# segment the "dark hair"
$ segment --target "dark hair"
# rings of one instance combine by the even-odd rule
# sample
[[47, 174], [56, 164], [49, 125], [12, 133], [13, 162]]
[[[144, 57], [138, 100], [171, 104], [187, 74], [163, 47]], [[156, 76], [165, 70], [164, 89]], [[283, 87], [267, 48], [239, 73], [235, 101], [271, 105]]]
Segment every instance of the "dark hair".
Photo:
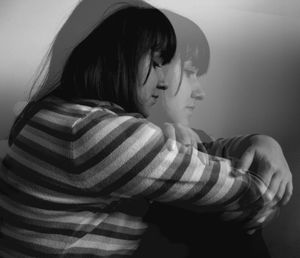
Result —
[[47, 91], [47, 86], [42, 84], [40, 88], [31, 99], [25, 108], [15, 121], [11, 130], [9, 138], [9, 144], [11, 144], [29, 115], [26, 114], [35, 107], [35, 102], [47, 96], [39, 96], [39, 90], [46, 88], [46, 95], [53, 95], [64, 99], [81, 98], [103, 100], [112, 102], [121, 106], [128, 112], [141, 112], [141, 107], [137, 94], [139, 65], [142, 58], [148, 54], [152, 57], [155, 52], [159, 52], [162, 59], [163, 64], [170, 62], [175, 53], [176, 47], [176, 38], [174, 30], [171, 24], [164, 14], [159, 10], [148, 5], [137, 6], [126, 4], [106, 16], [94, 30], [80, 43], [74, 48], [66, 62], [60, 79], [53, 89]]
[[88, 37], [75, 47], [66, 63], [62, 75], [60, 84], [53, 93], [56, 96], [64, 98], [71, 98], [75, 97], [86, 98], [110, 101], [121, 106], [128, 112], [140, 112], [140, 104], [137, 97], [138, 77], [138, 70], [141, 59], [148, 53], [152, 56], [154, 52], [158, 51], [164, 63], [168, 63], [174, 55], [176, 48], [176, 37], [172, 25], [162, 12], [154, 8], [135, 6], [128, 6], [120, 9], [111, 14], [106, 18], [92, 31]]
[[[209, 65], [210, 57], [210, 49], [208, 41], [204, 33], [201, 29], [196, 23], [189, 19], [176, 13], [172, 12], [168, 10], [163, 10], [163, 12], [171, 22], [174, 28], [176, 34], [177, 42], [177, 54], [181, 60], [181, 71], [183, 71], [183, 65], [185, 60], [191, 60], [193, 64], [197, 67], [198, 71], [198, 76], [206, 73]], [[179, 91], [182, 80], [183, 72], [181, 72], [180, 82], [176, 91], [175, 96]]]

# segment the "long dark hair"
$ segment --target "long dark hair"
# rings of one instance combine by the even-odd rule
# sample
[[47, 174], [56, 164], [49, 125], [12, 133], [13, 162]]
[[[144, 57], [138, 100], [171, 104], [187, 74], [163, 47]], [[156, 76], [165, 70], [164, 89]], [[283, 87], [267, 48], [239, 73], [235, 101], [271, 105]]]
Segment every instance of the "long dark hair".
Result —
[[149, 52], [151, 56], [156, 50], [160, 52], [163, 62], [168, 63], [173, 57], [176, 47], [176, 38], [172, 26], [166, 17], [158, 10], [154, 8], [133, 6], [128, 6], [122, 8], [110, 15], [100, 23], [100, 25], [94, 29], [92, 33], [75, 48], [68, 59], [63, 71], [60, 86], [52, 93], [56, 96], [64, 98], [70, 98], [74, 97], [87, 98], [110, 101], [122, 106], [127, 112], [139, 112], [140, 108], [137, 96], [137, 90], [138, 84], [137, 77], [140, 60]]
[[35, 103], [46, 96], [51, 95], [68, 100], [75, 98], [79, 98], [103, 100], [112, 102], [121, 106], [128, 112], [139, 112], [141, 109], [137, 94], [137, 87], [139, 87], [138, 76], [139, 65], [142, 58], [149, 53], [151, 57], [155, 52], [159, 52], [164, 63], [168, 63], [173, 58], [176, 48], [176, 38], [174, 30], [171, 24], [164, 14], [157, 9], [150, 6], [139, 6], [126, 4], [120, 7], [112, 13], [107, 14], [97, 27], [80, 43], [74, 48], [66, 62], [60, 79], [55, 87], [44, 96], [39, 96], [39, 92], [37, 91], [24, 110], [17, 118], [11, 130], [9, 138], [9, 144], [11, 144], [23, 125], [30, 116], [26, 115], [28, 111], [34, 109]]

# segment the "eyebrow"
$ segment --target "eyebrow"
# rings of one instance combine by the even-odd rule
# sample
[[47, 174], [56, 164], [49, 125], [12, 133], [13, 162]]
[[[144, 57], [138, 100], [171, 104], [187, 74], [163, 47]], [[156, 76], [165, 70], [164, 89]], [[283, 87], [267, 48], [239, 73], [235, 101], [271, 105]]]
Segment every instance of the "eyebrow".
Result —
[[189, 67], [185, 67], [183, 68], [191, 71], [197, 71], [200, 69], [195, 66], [187, 66]]
[[195, 65], [194, 65], [193, 61], [187, 60], [189, 61], [185, 61], [183, 65], [183, 68], [188, 70], [198, 72], [199, 70], [199, 68]]

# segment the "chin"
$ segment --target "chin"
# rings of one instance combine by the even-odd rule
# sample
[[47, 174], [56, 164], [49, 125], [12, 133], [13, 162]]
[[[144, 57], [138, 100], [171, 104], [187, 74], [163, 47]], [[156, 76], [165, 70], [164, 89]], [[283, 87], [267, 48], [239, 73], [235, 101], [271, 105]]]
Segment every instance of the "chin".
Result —
[[150, 114], [151, 113], [147, 110], [140, 110], [139, 113], [142, 114], [146, 119]]

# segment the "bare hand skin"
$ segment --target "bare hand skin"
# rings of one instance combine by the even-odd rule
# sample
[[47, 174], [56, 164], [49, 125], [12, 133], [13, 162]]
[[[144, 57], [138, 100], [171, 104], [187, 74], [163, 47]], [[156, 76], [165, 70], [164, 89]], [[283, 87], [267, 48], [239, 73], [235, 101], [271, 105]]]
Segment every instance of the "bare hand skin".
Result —
[[[264, 210], [262, 210], [243, 226], [248, 234], [253, 234], [262, 224], [266, 225], [270, 221], [279, 214], [279, 207], [288, 203], [292, 195], [293, 190], [292, 175], [279, 143], [271, 137], [263, 135], [256, 135], [244, 138], [242, 141], [235, 143], [226, 150], [226, 156], [223, 158], [229, 158], [236, 162], [232, 164], [241, 174], [248, 173], [252, 173], [258, 176], [265, 184], [267, 188], [269, 203]], [[169, 139], [171, 144], [169, 149], [173, 151], [176, 147], [176, 141], [181, 143], [187, 148], [196, 147], [201, 141], [198, 135], [191, 129], [178, 123], [165, 123], [164, 133]], [[239, 215], [234, 212], [226, 212], [223, 214], [225, 221], [226, 219], [231, 219]]]
[[[269, 196], [273, 203], [273, 205], [279, 207], [288, 203], [292, 195], [293, 190], [292, 175], [279, 143], [271, 137], [264, 135], [255, 135], [245, 139], [236, 146], [227, 150], [227, 154], [237, 160], [238, 160], [234, 166], [243, 173], [250, 171], [255, 174], [260, 178], [261, 178], [268, 188]], [[165, 128], [164, 132], [167, 137], [172, 139], [174, 145], [176, 140], [188, 148], [191, 147], [196, 147], [198, 142], [200, 142], [198, 135], [191, 129], [178, 123], [170, 124], [172, 123], [165, 123]], [[171, 149], [175, 146], [170, 146]]]
[[164, 132], [165, 137], [171, 139], [169, 146], [168, 144], [168, 148], [169, 150], [173, 150], [175, 149], [176, 141], [180, 143], [185, 146], [186, 150], [187, 149], [192, 147], [197, 148], [197, 145], [200, 141], [199, 136], [191, 129], [190, 128], [179, 123], [164, 123], [163, 134]]
[[281, 148], [277, 141], [271, 137], [263, 135], [256, 135], [249, 138], [249, 142], [238, 163], [237, 168], [243, 171], [252, 171], [258, 175], [265, 183], [268, 187], [268, 190], [272, 193], [270, 197], [276, 204], [277, 206], [286, 205], [290, 199], [293, 191], [292, 176], [291, 172], [283, 153]]

